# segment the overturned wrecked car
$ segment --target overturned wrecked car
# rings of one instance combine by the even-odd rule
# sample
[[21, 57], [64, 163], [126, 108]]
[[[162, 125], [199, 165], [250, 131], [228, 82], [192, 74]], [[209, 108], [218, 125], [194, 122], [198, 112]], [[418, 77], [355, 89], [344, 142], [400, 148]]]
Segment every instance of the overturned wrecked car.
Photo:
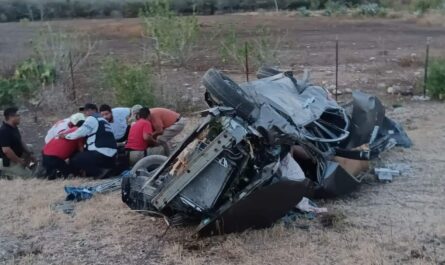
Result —
[[334, 197], [352, 192], [361, 182], [361, 161], [369, 161], [395, 145], [409, 147], [411, 142], [400, 126], [395, 122], [386, 117], [383, 105], [376, 97], [360, 92], [353, 93], [353, 101], [341, 107], [324, 88], [310, 84], [307, 77], [297, 81], [291, 72], [281, 72], [271, 68], [261, 68], [257, 75], [259, 80], [238, 84], [222, 73], [211, 68], [202, 79], [206, 90], [205, 99], [211, 109], [202, 112], [203, 121], [176, 149], [169, 157], [149, 156], [140, 161], [122, 181], [122, 199], [131, 208], [166, 217], [172, 225], [197, 224], [196, 235], [201, 236], [237, 232], [250, 228], [261, 228], [269, 226], [288, 212], [304, 197], [313, 198]]

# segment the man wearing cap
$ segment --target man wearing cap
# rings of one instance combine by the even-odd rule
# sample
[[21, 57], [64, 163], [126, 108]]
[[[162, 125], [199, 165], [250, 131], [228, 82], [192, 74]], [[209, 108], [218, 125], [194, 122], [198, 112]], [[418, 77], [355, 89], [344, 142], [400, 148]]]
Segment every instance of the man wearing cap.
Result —
[[129, 127], [131, 127], [127, 124], [127, 120], [130, 115], [130, 108], [118, 107], [112, 109], [108, 104], [104, 104], [99, 107], [100, 114], [104, 119], [108, 121], [112, 129], [115, 139], [119, 143], [126, 141], [129, 131]]
[[[83, 151], [84, 142], [84, 138], [80, 138], [75, 140], [70, 140], [62, 138], [56, 136], [47, 143], [44, 147], [42, 153], [42, 165], [46, 171], [45, 177], [46, 175], [49, 179], [53, 179], [57, 177], [59, 171], [61, 176], [66, 177], [71, 173], [70, 167], [66, 162], [66, 160], [72, 157], [75, 153]], [[70, 123], [75, 125], [68, 129], [61, 132], [63, 134], [68, 134], [76, 131], [84, 122], [84, 117], [75, 114], [71, 116]]]
[[85, 172], [87, 176], [99, 177], [104, 171], [103, 169], [110, 169], [114, 167], [115, 163], [115, 156], [117, 152], [117, 147], [111, 127], [109, 123], [99, 115], [97, 105], [89, 103], [84, 106], [84, 112], [87, 117], [82, 126], [75, 131], [68, 134], [61, 134], [60, 137], [70, 140], [75, 140], [86, 136], [86, 151], [78, 153], [71, 159], [70, 166], [75, 170]]
[[138, 115], [139, 111], [144, 107], [141, 105], [137, 104], [132, 107], [130, 113], [131, 111], [131, 114], [127, 122], [130, 126], [134, 124], [138, 119]]
[[17, 108], [13, 107], [4, 110], [3, 114], [5, 119], [0, 129], [0, 170], [2, 175], [13, 177], [32, 177], [32, 172], [29, 168], [30, 162], [34, 162], [36, 161], [32, 154], [22, 140], [18, 127], [20, 123], [20, 115]]
[[[63, 131], [64, 131], [72, 127], [76, 124], [71, 121], [75, 120], [76, 121], [85, 120], [85, 117], [83, 113], [79, 112], [74, 114], [70, 117], [62, 120], [57, 121], [48, 131], [46, 136], [45, 137], [45, 144], [49, 143], [50, 140], [54, 138]], [[83, 109], [81, 108], [80, 108], [78, 109]]]

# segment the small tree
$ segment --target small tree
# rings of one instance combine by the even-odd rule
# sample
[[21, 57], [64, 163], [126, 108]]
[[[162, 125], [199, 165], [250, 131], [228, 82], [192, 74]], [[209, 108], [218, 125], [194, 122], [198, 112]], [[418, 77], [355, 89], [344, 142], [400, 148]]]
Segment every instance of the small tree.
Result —
[[156, 0], [146, 7], [142, 14], [143, 23], [148, 36], [154, 39], [155, 43], [155, 47], [158, 57], [167, 57], [176, 62], [181, 66], [185, 65], [191, 57], [192, 51], [197, 41], [200, 32], [197, 18], [195, 15], [189, 16], [177, 16], [171, 9], [169, 0]]

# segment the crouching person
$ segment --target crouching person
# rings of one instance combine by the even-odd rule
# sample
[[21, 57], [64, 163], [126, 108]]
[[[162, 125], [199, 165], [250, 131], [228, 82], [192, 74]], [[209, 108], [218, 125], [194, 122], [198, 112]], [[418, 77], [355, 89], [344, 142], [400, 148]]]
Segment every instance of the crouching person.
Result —
[[[72, 173], [70, 168], [66, 161], [67, 160], [72, 157], [75, 153], [83, 151], [83, 147], [85, 142], [83, 138], [79, 138], [75, 140], [69, 140], [64, 138], [56, 137], [50, 140], [44, 147], [42, 154], [42, 165], [45, 169], [46, 172], [45, 176], [49, 179], [54, 179], [59, 176], [66, 177], [71, 173]], [[60, 133], [65, 134], [69, 134], [75, 132], [84, 122], [84, 115], [80, 113], [74, 114], [70, 117], [70, 123], [74, 125], [74, 127], [65, 130]]]
[[115, 158], [117, 151], [117, 145], [111, 128], [108, 122], [100, 116], [96, 105], [92, 104], [86, 104], [84, 108], [85, 117], [87, 117], [83, 125], [73, 132], [68, 134], [63, 134], [59, 136], [71, 140], [75, 140], [81, 138], [86, 137], [86, 151], [78, 153], [71, 159], [70, 164], [71, 168], [77, 172], [85, 172], [86, 176], [99, 177], [103, 177], [106, 170], [104, 169], [112, 169], [115, 165]]
[[150, 116], [150, 110], [145, 107], [139, 110], [137, 114], [137, 120], [131, 127], [129, 132], [128, 139], [127, 143], [125, 147], [129, 154], [129, 163], [131, 167], [141, 159], [147, 155], [147, 148], [151, 145], [155, 145], [156, 143], [152, 136], [153, 131], [152, 126], [149, 120]]
[[4, 116], [5, 120], [0, 128], [0, 167], [1, 175], [12, 177], [32, 177], [32, 172], [29, 168], [30, 162], [34, 162], [36, 161], [32, 154], [22, 140], [18, 127], [20, 123], [20, 115], [17, 108], [13, 107], [4, 110]]
[[176, 136], [182, 132], [187, 123], [187, 119], [183, 117], [178, 113], [169, 109], [163, 108], [151, 108], [150, 111], [151, 115], [150, 116], [150, 120], [153, 126], [154, 131], [153, 134], [154, 137], [157, 141], [166, 143], [171, 144], [171, 140]]

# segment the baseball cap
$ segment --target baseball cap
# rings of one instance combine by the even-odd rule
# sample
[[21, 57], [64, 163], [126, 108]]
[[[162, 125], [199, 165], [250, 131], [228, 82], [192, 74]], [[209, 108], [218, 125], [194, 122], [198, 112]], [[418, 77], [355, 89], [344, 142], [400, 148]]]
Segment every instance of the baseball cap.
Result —
[[132, 106], [130, 115], [129, 122], [131, 123], [135, 121], [136, 121], [136, 115], [138, 114], [139, 110], [143, 108], [143, 106], [138, 104], [137, 104], [133, 106]]
[[70, 116], [70, 122], [74, 125], [76, 125], [78, 122], [86, 120], [85, 119], [85, 117], [83, 113], [76, 113]]

